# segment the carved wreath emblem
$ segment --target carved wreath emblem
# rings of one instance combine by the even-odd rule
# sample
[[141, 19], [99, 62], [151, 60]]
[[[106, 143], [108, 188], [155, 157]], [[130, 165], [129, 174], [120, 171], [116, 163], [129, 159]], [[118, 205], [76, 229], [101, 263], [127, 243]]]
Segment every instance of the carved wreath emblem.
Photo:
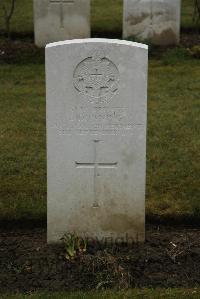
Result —
[[104, 52], [96, 50], [98, 51], [93, 52], [91, 56], [85, 59], [79, 63], [75, 69], [74, 74], [74, 85], [77, 91], [86, 96], [90, 98], [90, 102], [97, 103], [105, 102], [115, 95], [118, 89], [119, 81], [119, 72], [116, 65], [112, 61], [105, 57]]

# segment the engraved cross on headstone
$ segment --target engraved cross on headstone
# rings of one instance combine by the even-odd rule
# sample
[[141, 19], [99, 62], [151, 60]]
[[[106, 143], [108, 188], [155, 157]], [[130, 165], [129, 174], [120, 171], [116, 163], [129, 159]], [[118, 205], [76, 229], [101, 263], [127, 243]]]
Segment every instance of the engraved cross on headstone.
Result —
[[100, 177], [99, 169], [109, 169], [116, 168], [118, 163], [116, 162], [106, 163], [97, 161], [97, 144], [101, 141], [99, 140], [93, 140], [94, 144], [94, 158], [93, 162], [85, 163], [75, 162], [77, 168], [84, 168], [82, 169], [90, 168], [94, 169], [93, 183], [94, 197], [94, 201], [93, 206], [94, 208], [99, 207], [97, 189], [97, 179], [99, 175]]
[[91, 88], [95, 90], [95, 94], [96, 96], [100, 96], [103, 88], [104, 89], [108, 88], [108, 86], [106, 86], [106, 84], [105, 79], [103, 74], [99, 69], [98, 71], [98, 67], [97, 69], [96, 67], [94, 71], [90, 73], [90, 77], [93, 79], [94, 79], [92, 88], [91, 86], [87, 87], [86, 85], [86, 88]]
[[99, 71], [98, 68], [97, 69], [96, 67], [94, 72], [89, 75], [93, 77], [96, 79], [99, 77], [102, 77], [103, 76], [102, 72]]
[[63, 28], [64, 28], [64, 20], [63, 5], [66, 4], [74, 4], [74, 1], [76, 0], [50, 0], [50, 3], [55, 4], [59, 4], [60, 6], [60, 27]]

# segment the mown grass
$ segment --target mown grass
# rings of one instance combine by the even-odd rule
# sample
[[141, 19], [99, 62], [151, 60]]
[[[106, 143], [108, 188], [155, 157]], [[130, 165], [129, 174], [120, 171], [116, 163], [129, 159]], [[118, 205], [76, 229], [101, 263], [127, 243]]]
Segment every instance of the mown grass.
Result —
[[35, 65], [31, 64], [22, 66], [14, 65], [9, 65], [1, 66], [0, 71], [0, 89], [1, 91], [0, 96], [1, 140], [1, 151], [0, 168], [1, 173], [0, 190], [1, 194], [0, 209], [0, 218], [30, 218], [45, 217], [46, 213], [46, 165], [45, 142], [45, 94], [44, 65]]
[[[198, 172], [200, 171], [198, 162], [199, 158], [199, 139], [197, 125], [199, 118], [199, 102], [200, 88], [199, 84], [200, 64], [198, 60], [190, 58], [183, 48], [175, 48], [167, 51], [160, 59], [151, 59], [149, 67], [148, 135], [147, 176], [147, 217], [166, 219], [172, 218], [184, 222], [188, 219], [200, 219], [200, 213]], [[10, 64], [2, 63], [0, 70], [0, 115], [1, 119], [0, 140], [1, 145], [0, 168], [1, 179], [0, 184], [0, 219], [10, 220], [27, 219], [46, 219], [46, 180], [45, 115], [45, 81], [43, 57], [43, 50], [31, 49], [27, 48], [15, 42], [17, 47], [16, 55], [6, 59]], [[122, 26], [122, 0], [92, 0], [92, 12], [91, 16], [93, 36], [110, 37], [120, 37]], [[33, 34], [33, 21], [32, 0], [18, 0], [15, 14], [12, 21], [11, 31], [21, 34]], [[193, 8], [193, 0], [182, 0], [182, 24], [184, 28], [195, 26], [192, 22]], [[0, 18], [0, 31], [3, 30], [2, 18]]]
[[198, 175], [200, 170], [199, 159], [199, 150], [200, 142], [198, 128], [200, 105], [200, 88], [199, 83], [200, 67], [200, 63], [194, 60], [188, 60], [181, 55], [178, 59], [176, 50], [171, 50], [166, 53], [161, 61], [150, 61], [149, 78], [148, 127], [147, 190], [147, 215], [158, 215], [162, 217], [171, 217], [175, 219], [181, 218], [200, 217], [200, 206], [198, 198], [199, 190], [199, 184]]
[[165, 289], [167, 290], [161, 289], [144, 289], [140, 290], [136, 289], [134, 290], [124, 291], [119, 292], [109, 291], [99, 292], [101, 291], [95, 292], [85, 292], [65, 293], [51, 293], [53, 294], [45, 293], [38, 293], [26, 295], [19, 294], [17, 295], [2, 295], [1, 299], [58, 299], [101, 299], [128, 299], [141, 298], [158, 299], [163, 298], [167, 299], [178, 298], [183, 298], [188, 299], [199, 298], [200, 294], [199, 289]]
[[198, 28], [199, 24], [195, 23], [194, 20], [194, 0], [182, 0], [181, 18], [181, 26], [183, 29], [187, 29]]
[[[200, 172], [199, 155], [200, 144], [198, 128], [200, 105], [200, 87], [199, 83], [200, 71], [200, 61], [189, 57], [183, 49], [170, 49], [163, 55], [162, 59], [151, 59], [149, 66], [148, 117], [148, 141], [147, 164], [147, 217], [167, 219], [171, 218], [184, 222], [191, 219], [200, 219], [199, 185], [198, 177]], [[0, 141], [1, 145], [0, 170], [1, 177], [0, 184], [1, 195], [0, 208], [0, 219], [10, 220], [27, 219], [46, 219], [46, 166], [45, 101], [45, 87], [44, 64], [40, 63], [36, 64], [14, 65], [2, 64], [0, 70], [0, 116], [1, 120]]]
[[[122, 27], [122, 22], [123, 0], [91, 0], [91, 20], [92, 36], [105, 37], [121, 37]], [[11, 31], [15, 33], [21, 34], [27, 34], [33, 36], [33, 0], [17, 0], [15, 13], [12, 19], [11, 26]], [[181, 21], [183, 28], [194, 28], [198, 26], [193, 22], [194, 0], [182, 0]], [[0, 32], [4, 32], [5, 28], [2, 15], [2, 9], [0, 9]], [[8, 2], [7, 0], [2, 1]]]

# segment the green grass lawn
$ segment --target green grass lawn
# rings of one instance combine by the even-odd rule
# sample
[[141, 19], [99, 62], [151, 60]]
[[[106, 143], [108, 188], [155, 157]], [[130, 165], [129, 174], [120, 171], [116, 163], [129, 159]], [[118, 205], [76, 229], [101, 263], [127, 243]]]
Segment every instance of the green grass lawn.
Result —
[[[122, 20], [123, 0], [91, 0], [91, 21], [92, 33], [93, 37], [97, 36], [114, 37], [121, 37], [122, 27]], [[33, 34], [33, 5], [32, 0], [17, 0], [15, 13], [12, 20], [11, 25], [11, 32]], [[181, 19], [182, 27], [187, 28], [193, 28], [196, 26], [193, 21], [193, 6], [194, 0], [182, 0], [182, 17]], [[0, 10], [0, 32], [4, 31], [4, 25], [2, 15], [2, 10]], [[3, 1], [8, 2], [8, 0], [0, 0]]]
[[5, 299], [66, 299], [122, 299], [132, 299], [136, 298], [141, 299], [147, 298], [152, 299], [174, 299], [178, 298], [191, 299], [196, 299], [200, 298], [200, 289], [166, 289], [168, 290], [159, 289], [155, 290], [151, 289], [144, 289], [140, 290], [136, 289], [137, 290], [132, 290], [120, 292], [109, 291], [101, 292], [100, 291], [96, 292], [89, 292], [83, 293], [85, 292], [65, 293], [55, 293], [51, 294], [47, 293], [38, 293], [26, 295], [18, 294], [20, 295], [4, 295], [0, 298]]
[[[148, 142], [147, 165], [147, 217], [154, 217], [170, 218], [185, 221], [191, 218], [200, 220], [199, 182], [197, 177], [200, 171], [199, 158], [199, 150], [200, 144], [198, 128], [200, 101], [200, 87], [199, 83], [200, 71], [200, 61], [186, 56], [181, 49], [172, 49], [163, 55], [162, 59], [150, 59], [149, 70], [148, 115]], [[0, 116], [1, 120], [0, 141], [1, 152], [0, 161], [0, 171], [1, 175], [0, 186], [1, 193], [0, 210], [0, 219], [46, 219], [46, 176], [45, 109], [45, 79], [43, 63], [34, 64], [30, 62], [25, 64], [2, 64], [0, 70]]]
[[[148, 105], [147, 174], [146, 209], [147, 218], [152, 219], [172, 220], [184, 223], [191, 221], [200, 221], [199, 181], [200, 165], [200, 140], [199, 136], [200, 94], [200, 60], [189, 57], [182, 48], [174, 48], [166, 52], [159, 58], [151, 58], [149, 64]], [[46, 156], [45, 101], [45, 75], [42, 49], [31, 53], [23, 51], [20, 57], [20, 49], [17, 50], [15, 63], [11, 64], [5, 63], [0, 64], [0, 146], [1, 150], [0, 161], [0, 220], [46, 220]], [[107, 299], [150, 298], [200, 298], [200, 289], [172, 289], [162, 290], [144, 289], [119, 292], [112, 291], [68, 294], [62, 293], [56, 294], [40, 293], [25, 295], [0, 295], [1, 299], [24, 299], [83, 298], [92, 299], [103, 298]], [[93, 37], [97, 36], [106, 37], [121, 37], [122, 23], [122, 0], [92, 0], [92, 12], [91, 16]], [[33, 13], [31, 0], [17, 0], [16, 12], [13, 18], [11, 29], [13, 33], [23, 34], [32, 41], [33, 35]], [[192, 4], [194, 0], [182, 0], [182, 28], [195, 28], [192, 19], [193, 9]], [[2, 19], [0, 14], [0, 33], [4, 30]]]
[[181, 20], [181, 27], [185, 29], [190, 28], [194, 28], [196, 26], [193, 20], [194, 12], [194, 0], [182, 0]]
[[1, 135], [1, 157], [0, 161], [1, 177], [1, 185], [0, 218], [12, 218], [41, 217], [45, 217], [46, 213], [46, 172], [45, 137], [45, 94], [44, 65], [34, 65], [30, 64], [25, 66], [11, 65], [7, 65], [1, 66], [0, 71], [1, 82], [0, 85], [0, 101]]
[[[200, 210], [198, 182], [199, 162], [199, 138], [197, 124], [199, 117], [199, 108], [200, 87], [199, 83], [200, 71], [200, 61], [189, 57], [181, 47], [169, 50], [159, 58], [150, 59], [149, 70], [148, 117], [147, 187], [147, 218], [177, 219], [181, 221], [196, 220], [200, 220]], [[43, 50], [20, 48], [23, 43], [15, 43], [15, 48], [18, 44], [14, 59], [11, 64], [2, 63], [0, 70], [0, 116], [2, 121], [0, 131], [1, 154], [0, 159], [0, 193], [1, 197], [0, 204], [0, 219], [46, 219], [46, 180], [45, 91], [45, 80], [43, 54]], [[91, 16], [93, 36], [121, 37], [122, 5], [122, 0], [92, 0], [92, 12]], [[33, 13], [31, 0], [18, 0], [15, 14], [12, 21], [11, 32], [33, 34]], [[186, 28], [192, 28], [193, 0], [182, 0], [182, 26]], [[0, 31], [3, 30], [2, 18], [0, 18]]]

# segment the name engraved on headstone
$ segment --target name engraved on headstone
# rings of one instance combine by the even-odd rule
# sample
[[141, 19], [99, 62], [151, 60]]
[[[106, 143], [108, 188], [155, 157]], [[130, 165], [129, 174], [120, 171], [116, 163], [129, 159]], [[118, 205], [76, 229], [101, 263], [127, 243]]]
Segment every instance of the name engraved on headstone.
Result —
[[63, 9], [64, 9], [63, 5], [66, 4], [74, 4], [74, 0], [50, 0], [50, 4], [59, 4], [60, 8], [60, 28], [64, 28], [64, 16]]
[[114, 135], [123, 133], [124, 134], [133, 134], [135, 127], [143, 125], [140, 123], [135, 123], [132, 118], [134, 116], [130, 112], [128, 108], [122, 107], [111, 107], [113, 108], [105, 107], [98, 107], [90, 109], [87, 107], [76, 107], [67, 115], [70, 117], [63, 119], [57, 119], [52, 127], [56, 129], [59, 135], [84, 134], [91, 134]]
[[86, 58], [79, 63], [76, 67], [74, 73], [74, 85], [77, 91], [88, 98], [89, 98], [89, 102], [94, 103], [102, 103], [106, 102], [113, 97], [116, 93], [118, 89], [119, 81], [119, 72], [117, 67], [112, 61], [105, 57], [104, 51], [100, 50], [98, 51], [94, 51], [91, 56]]
[[94, 158], [93, 162], [86, 162], [88, 163], [82, 162], [75, 162], [76, 168], [80, 168], [85, 169], [90, 168], [94, 169], [93, 182], [94, 201], [93, 206], [94, 208], [98, 208], [99, 207], [98, 194], [98, 177], [100, 177], [100, 173], [99, 169], [109, 169], [116, 168], [118, 163], [116, 162], [107, 163], [103, 162], [98, 162], [97, 159], [97, 147], [99, 142], [101, 142], [101, 140], [93, 140], [94, 150]]

